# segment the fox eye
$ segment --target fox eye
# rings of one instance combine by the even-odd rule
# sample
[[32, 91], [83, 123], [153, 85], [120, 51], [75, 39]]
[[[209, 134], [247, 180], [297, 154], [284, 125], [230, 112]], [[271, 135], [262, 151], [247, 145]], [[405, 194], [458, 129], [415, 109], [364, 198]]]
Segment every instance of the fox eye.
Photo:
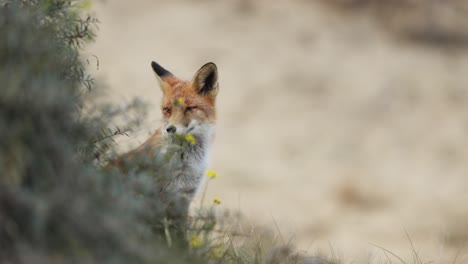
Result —
[[163, 109], [163, 113], [168, 114], [172, 113], [171, 112], [171, 109], [168, 107], [164, 107]]
[[187, 112], [192, 111], [197, 108], [195, 107], [186, 107], [185, 111]]

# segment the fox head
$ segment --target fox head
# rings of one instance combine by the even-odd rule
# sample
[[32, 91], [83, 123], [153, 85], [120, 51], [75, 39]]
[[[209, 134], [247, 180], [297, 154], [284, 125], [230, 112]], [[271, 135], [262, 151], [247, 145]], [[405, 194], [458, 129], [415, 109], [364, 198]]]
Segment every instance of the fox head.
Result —
[[190, 81], [182, 80], [176, 77], [170, 72], [155, 62], [151, 62], [151, 66], [159, 81], [163, 95], [161, 107], [163, 118], [162, 132], [164, 137], [169, 137], [176, 133], [181, 135], [192, 134], [196, 139], [201, 141], [208, 140], [213, 136], [216, 117], [215, 102], [219, 87], [218, 82], [218, 74], [216, 65], [210, 62], [204, 65], [198, 70]]

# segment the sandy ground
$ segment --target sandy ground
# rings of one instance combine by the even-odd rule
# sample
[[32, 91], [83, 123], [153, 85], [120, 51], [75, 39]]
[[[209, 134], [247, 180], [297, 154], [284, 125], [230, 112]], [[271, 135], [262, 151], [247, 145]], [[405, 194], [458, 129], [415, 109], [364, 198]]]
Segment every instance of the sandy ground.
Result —
[[323, 7], [315, 1], [215, 1], [211, 0], [137, 1], [113, 0], [95, 3], [93, 8], [101, 22], [97, 40], [85, 54], [97, 54], [101, 63], [96, 76], [110, 86], [107, 97], [117, 104], [127, 102], [134, 97], [140, 97], [151, 105], [147, 121], [129, 138], [120, 138], [120, 144], [126, 148], [140, 144], [160, 123], [159, 103], [161, 94], [150, 68], [150, 61], [155, 60], [180, 77], [190, 78], [200, 66], [209, 61], [216, 62], [220, 72], [220, 92], [218, 98], [219, 119], [211, 166], [219, 174], [219, 178], [211, 182], [207, 197], [220, 197], [223, 208], [242, 211], [251, 222], [279, 229], [287, 241], [291, 236], [301, 249], [329, 253], [331, 248], [346, 261], [358, 260], [377, 253], [376, 259], [386, 259], [379, 249], [369, 244], [376, 244], [411, 260], [412, 251], [405, 229], [424, 261], [452, 260], [459, 250], [458, 263], [468, 263], [468, 53], [467, 49], [454, 51], [408, 43], [392, 38], [366, 16], [345, 16]]

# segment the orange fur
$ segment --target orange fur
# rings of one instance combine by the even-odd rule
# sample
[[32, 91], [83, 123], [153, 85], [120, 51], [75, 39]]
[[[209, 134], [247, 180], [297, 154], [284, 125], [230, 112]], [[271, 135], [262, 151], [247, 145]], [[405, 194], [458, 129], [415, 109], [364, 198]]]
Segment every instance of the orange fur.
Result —
[[153, 135], [141, 145], [135, 149], [128, 152], [109, 164], [109, 166], [114, 166], [126, 171], [125, 165], [125, 161], [137, 155], [148, 155], [153, 156], [157, 153], [161, 152], [165, 144], [170, 144], [170, 136], [176, 131], [168, 132], [171, 125], [178, 133], [185, 134], [193, 134], [197, 146], [187, 152], [186, 158], [182, 162], [187, 162], [186, 171], [176, 172], [180, 175], [191, 177], [190, 184], [183, 182], [176, 182], [180, 187], [175, 187], [175, 191], [187, 192], [191, 190], [196, 190], [199, 186], [192, 186], [192, 181], [199, 185], [207, 165], [207, 160], [206, 156], [214, 134], [213, 128], [216, 121], [216, 111], [215, 104], [216, 96], [218, 91], [217, 72], [216, 66], [212, 63], [205, 64], [195, 75], [191, 81], [187, 81], [177, 78], [160, 66], [153, 62], [152, 67], [160, 79], [161, 89], [163, 93], [161, 108], [163, 116], [163, 120], [161, 128], [157, 129]]

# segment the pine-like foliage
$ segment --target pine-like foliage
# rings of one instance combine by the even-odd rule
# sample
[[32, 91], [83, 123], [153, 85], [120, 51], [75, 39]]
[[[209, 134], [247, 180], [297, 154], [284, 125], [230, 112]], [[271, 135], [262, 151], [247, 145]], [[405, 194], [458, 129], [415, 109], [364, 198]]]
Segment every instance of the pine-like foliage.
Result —
[[[106, 126], [106, 118], [83, 118], [81, 113], [82, 95], [93, 88], [93, 80], [85, 72], [85, 67], [79, 56], [80, 47], [92, 38], [96, 20], [81, 15], [80, 1], [67, 0], [0, 1], [0, 142], [0, 262], [25, 263], [69, 263], [148, 263], [163, 260], [167, 263], [187, 262], [189, 252], [181, 251], [174, 255], [175, 247], [169, 248], [166, 241], [168, 235], [166, 206], [159, 197], [157, 182], [154, 175], [134, 170], [125, 175], [117, 171], [100, 169], [92, 162], [96, 155], [96, 148], [103, 140], [101, 133]], [[190, 262], [196, 261], [192, 255]]]

